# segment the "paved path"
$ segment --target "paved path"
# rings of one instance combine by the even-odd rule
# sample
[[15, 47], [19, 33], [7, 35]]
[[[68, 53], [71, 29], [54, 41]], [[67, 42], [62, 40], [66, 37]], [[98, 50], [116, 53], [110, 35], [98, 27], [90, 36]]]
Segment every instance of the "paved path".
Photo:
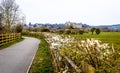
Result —
[[27, 38], [21, 42], [11, 46], [5, 49], [1, 50], [0, 51], [0, 73], [26, 73], [28, 69], [30, 64], [31, 64], [33, 58], [37, 50], [38, 46], [38, 44], [41, 42], [37, 39], [33, 38]]

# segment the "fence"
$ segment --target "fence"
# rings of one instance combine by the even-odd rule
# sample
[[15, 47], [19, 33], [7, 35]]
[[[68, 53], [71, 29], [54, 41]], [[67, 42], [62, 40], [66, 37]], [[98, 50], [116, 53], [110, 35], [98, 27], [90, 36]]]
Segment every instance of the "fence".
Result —
[[12, 33], [10, 34], [0, 34], [0, 46], [4, 45], [5, 44], [13, 41], [17, 39], [20, 39], [21, 38], [21, 34], [19, 33]]
[[[70, 45], [71, 44], [75, 45], [74, 44], [70, 42], [74, 42], [73, 38], [61, 36], [54, 34], [44, 33], [45, 38], [46, 36], [46, 40], [50, 45], [50, 50], [53, 63], [54, 71], [54, 73], [95, 73], [95, 71], [94, 67], [80, 58], [78, 57], [83, 55], [77, 55], [77, 53], [72, 50], [66, 53], [66, 52], [63, 51], [67, 51], [70, 49], [66, 50], [61, 50], [65, 48], [63, 47], [67, 48], [68, 47], [64, 47], [67, 45], [63, 45], [61, 44], [65, 44]], [[68, 54], [69, 52], [73, 54]], [[77, 51], [81, 50], [79, 49], [80, 50], [75, 50]], [[71, 52], [73, 51], [74, 53]], [[72, 56], [75, 55], [77, 56]], [[63, 41], [65, 42], [62, 42]], [[69, 44], [68, 43], [69, 41]], [[80, 59], [77, 59], [78, 58]]]
[[66, 56], [61, 55], [59, 51], [59, 49], [50, 49], [53, 63], [54, 71], [54, 73], [95, 73], [95, 69], [89, 64], [85, 63], [86, 62], [80, 61], [84, 64], [81, 64], [81, 69], [79, 68], [78, 67], [73, 61]]
[[54, 72], [56, 73], [60, 72], [58, 73], [65, 73], [63, 72], [72, 73], [79, 73], [83, 72], [79, 69], [77, 67], [68, 57], [64, 56], [61, 55], [57, 49], [50, 49], [52, 57], [54, 68]]

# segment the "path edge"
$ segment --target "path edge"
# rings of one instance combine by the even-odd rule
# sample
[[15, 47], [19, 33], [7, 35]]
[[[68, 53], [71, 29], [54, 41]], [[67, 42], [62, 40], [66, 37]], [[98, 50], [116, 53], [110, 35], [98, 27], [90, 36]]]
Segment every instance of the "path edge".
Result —
[[32, 59], [26, 72], [27, 73], [29, 73], [29, 71], [31, 67], [34, 60], [36, 54], [39, 47], [40, 41], [39, 42], [38, 47], [32, 58]]

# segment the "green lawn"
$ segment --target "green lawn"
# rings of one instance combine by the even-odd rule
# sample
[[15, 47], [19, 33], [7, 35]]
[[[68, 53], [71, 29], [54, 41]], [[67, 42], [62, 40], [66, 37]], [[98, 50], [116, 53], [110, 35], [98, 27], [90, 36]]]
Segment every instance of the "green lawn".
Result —
[[101, 40], [103, 43], [109, 43], [109, 45], [112, 45], [113, 44], [115, 48], [119, 48], [120, 50], [120, 32], [102, 32], [98, 35], [94, 34], [92, 36], [92, 33], [85, 33], [82, 35], [79, 34], [75, 35], [71, 35], [74, 36], [81, 40], [81, 39], [92, 38]]

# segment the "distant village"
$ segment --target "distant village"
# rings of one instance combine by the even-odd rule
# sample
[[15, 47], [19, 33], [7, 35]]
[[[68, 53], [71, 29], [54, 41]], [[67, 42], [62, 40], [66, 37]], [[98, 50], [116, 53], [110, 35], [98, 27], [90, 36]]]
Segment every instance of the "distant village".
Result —
[[90, 26], [86, 24], [78, 23], [67, 21], [69, 22], [67, 22], [63, 24], [48, 24], [50, 23], [42, 24], [39, 23], [33, 24], [30, 22], [30, 23], [26, 25], [25, 23], [24, 28], [24, 29], [33, 28], [40, 28], [45, 27], [45, 28], [57, 30], [62, 29], [66, 29], [67, 26], [73, 26], [73, 28], [80, 28], [78, 29], [86, 28], [90, 28]]
[[120, 24], [111, 25], [107, 25], [95, 26], [91, 26], [87, 24], [79, 23], [67, 21], [67, 22], [63, 24], [62, 23], [60, 24], [56, 24], [58, 23], [54, 24], [47, 23], [45, 24], [39, 23], [33, 24], [30, 22], [29, 24], [25, 24], [24, 26], [24, 30], [27, 30], [29, 28], [35, 28], [33, 29], [38, 28], [44, 28], [42, 27], [50, 29], [55, 31], [56, 30], [66, 29], [68, 26], [73, 26], [73, 28], [82, 29], [86, 29], [87, 28], [89, 30], [94, 27], [96, 28], [100, 28], [100, 30], [104, 32], [108, 32], [112, 31], [115, 32], [119, 32], [120, 30]]

